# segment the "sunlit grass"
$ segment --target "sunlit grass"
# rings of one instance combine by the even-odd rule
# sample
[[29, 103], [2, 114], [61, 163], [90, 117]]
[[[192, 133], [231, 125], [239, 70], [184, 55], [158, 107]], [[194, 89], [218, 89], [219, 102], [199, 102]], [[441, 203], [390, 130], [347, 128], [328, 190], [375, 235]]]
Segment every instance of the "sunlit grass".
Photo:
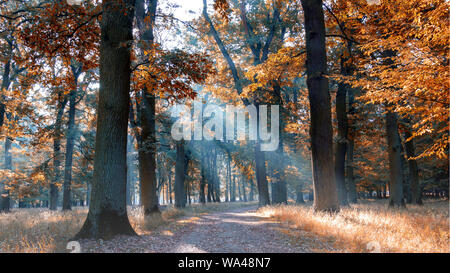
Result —
[[4, 213], [0, 214], [0, 252], [19, 252], [36, 253], [49, 252], [64, 249], [69, 239], [80, 229], [88, 211], [84, 209], [76, 209], [67, 212], [55, 211], [50, 211], [46, 209], [15, 209], [8, 213]]
[[[87, 208], [75, 208], [71, 211], [64, 212], [58, 211], [50, 211], [44, 208], [33, 208], [29, 209], [14, 209], [9, 213], [0, 213], [0, 253], [5, 252], [21, 252], [34, 253], [57, 252], [65, 252], [67, 243], [81, 228], [88, 212]], [[160, 216], [144, 217], [141, 207], [128, 207], [128, 213], [129, 219], [131, 224], [138, 234], [147, 234], [153, 230], [183, 216], [192, 216], [213, 211], [218, 211], [241, 207], [257, 203], [245, 203], [238, 202], [234, 203], [214, 203], [202, 205], [198, 204], [194, 204], [183, 209], [177, 209], [170, 206], [162, 212]]]
[[339, 213], [335, 214], [314, 212], [310, 204], [266, 207], [259, 210], [262, 215], [269, 216], [296, 229], [307, 231], [335, 242], [335, 248], [345, 252], [369, 252], [373, 251], [388, 252], [450, 252], [449, 241], [450, 237], [449, 224], [449, 201], [427, 201], [424, 206], [408, 205], [408, 209], [388, 209], [385, 201], [365, 201], [350, 207], [343, 207]]

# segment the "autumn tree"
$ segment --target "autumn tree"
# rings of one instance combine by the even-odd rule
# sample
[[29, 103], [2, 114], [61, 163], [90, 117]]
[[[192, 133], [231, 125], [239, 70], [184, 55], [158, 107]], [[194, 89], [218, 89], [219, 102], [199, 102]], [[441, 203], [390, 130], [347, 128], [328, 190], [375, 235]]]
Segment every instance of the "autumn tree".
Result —
[[130, 50], [132, 38], [132, 25], [134, 13], [134, 1], [103, 1], [102, 8], [100, 53], [100, 84], [94, 166], [94, 173], [91, 199], [87, 218], [76, 238], [87, 238], [91, 237], [100, 238], [109, 237], [118, 234], [136, 235], [128, 219], [126, 205], [126, 152], [128, 119], [129, 115], [130, 95], [131, 57]]
[[307, 58], [306, 62], [307, 66], [307, 82], [309, 93], [311, 124], [310, 132], [311, 136], [311, 145], [314, 193], [314, 206], [315, 210], [326, 211], [339, 211], [339, 206], [335, 178], [335, 174], [333, 157], [330, 96], [328, 88], [327, 69], [327, 59], [325, 47], [325, 25], [322, 5], [322, 1], [314, 0], [302, 0], [305, 21], [306, 45]]

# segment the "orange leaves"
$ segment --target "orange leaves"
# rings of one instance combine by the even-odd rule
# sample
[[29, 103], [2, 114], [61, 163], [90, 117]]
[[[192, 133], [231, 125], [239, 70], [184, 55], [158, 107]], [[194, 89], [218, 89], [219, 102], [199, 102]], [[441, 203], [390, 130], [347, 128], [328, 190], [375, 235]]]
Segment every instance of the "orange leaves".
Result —
[[227, 0], [215, 0], [214, 3], [214, 9], [221, 15], [224, 20], [228, 21], [229, 19], [228, 14], [229, 16], [229, 11], [230, 7]]
[[212, 64], [207, 55], [196, 53], [188, 53], [180, 50], [170, 51], [163, 50], [156, 46], [154, 48], [145, 50], [145, 60], [137, 68], [133, 74], [133, 90], [137, 91], [142, 90], [153, 93], [165, 98], [180, 99], [186, 97], [194, 98], [196, 94], [193, 88], [193, 84], [200, 84], [205, 82], [208, 75], [214, 72]]
[[[342, 79], [347, 83], [364, 90], [364, 94], [359, 99], [367, 103], [378, 105], [388, 105], [402, 117], [406, 117], [412, 122], [413, 138], [426, 138], [433, 140], [420, 150], [419, 158], [434, 156], [448, 158], [448, 147], [450, 84], [448, 80], [450, 76], [448, 68], [450, 31], [449, 26], [449, 5], [447, 1], [439, 0], [407, 0], [383, 1], [378, 5], [367, 5], [357, 0], [350, 1], [337, 1], [333, 10], [347, 27], [347, 33], [352, 33], [352, 38], [360, 42], [356, 49], [361, 53], [361, 57], [353, 59], [358, 71], [357, 76], [350, 76]], [[356, 18], [364, 18], [364, 20], [354, 20], [345, 15], [347, 7]], [[348, 3], [359, 3], [358, 8], [349, 8]], [[384, 53], [389, 51], [394, 52], [393, 56], [386, 57]]]
[[70, 6], [64, 1], [57, 1], [46, 4], [39, 9], [31, 10], [28, 15], [30, 23], [25, 25], [20, 29], [19, 36], [23, 43], [31, 49], [27, 57], [34, 60], [43, 56], [50, 58], [57, 56], [60, 57], [63, 62], [68, 63], [73, 59], [83, 64], [86, 70], [97, 66], [98, 46], [100, 30], [96, 21], [99, 14], [99, 6], [94, 6], [87, 1], [84, 5]]

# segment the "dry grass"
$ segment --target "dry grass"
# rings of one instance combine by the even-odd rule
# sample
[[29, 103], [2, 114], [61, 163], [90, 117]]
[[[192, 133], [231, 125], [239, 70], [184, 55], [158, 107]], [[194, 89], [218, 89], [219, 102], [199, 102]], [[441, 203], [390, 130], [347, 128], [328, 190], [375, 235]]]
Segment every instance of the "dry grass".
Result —
[[265, 216], [269, 216], [280, 222], [288, 224], [292, 228], [313, 233], [334, 243], [335, 247], [343, 252], [450, 252], [449, 241], [450, 237], [449, 226], [449, 201], [427, 201], [424, 206], [417, 206], [409, 205], [407, 209], [388, 209], [385, 201], [367, 201], [342, 209], [338, 214], [320, 213], [315, 213], [310, 204], [291, 206], [275, 206], [262, 208], [259, 212]]
[[87, 213], [87, 209], [75, 209], [69, 212], [51, 211], [44, 209], [15, 209], [10, 213], [4, 213], [0, 214], [0, 252], [15, 252], [38, 253], [59, 251], [64, 250], [68, 241], [81, 227], [85, 218]]
[[[35, 209], [14, 209], [9, 213], [0, 213], [0, 253], [11, 252], [43, 253], [48, 252], [67, 252], [66, 247], [67, 242], [79, 231], [84, 221], [87, 214], [87, 208], [75, 208], [71, 211], [66, 212], [56, 211], [51, 211], [43, 208]], [[143, 215], [142, 210], [138, 207], [130, 207], [128, 213], [131, 224], [138, 234], [147, 234], [153, 229], [171, 222], [175, 219], [184, 216], [192, 216], [213, 211], [217, 211], [226, 210], [243, 206], [247, 206], [254, 203], [243, 203], [238, 202], [234, 203], [220, 204], [193, 205], [183, 209], [177, 209], [170, 206], [162, 212], [161, 216], [156, 216], [145, 219]]]

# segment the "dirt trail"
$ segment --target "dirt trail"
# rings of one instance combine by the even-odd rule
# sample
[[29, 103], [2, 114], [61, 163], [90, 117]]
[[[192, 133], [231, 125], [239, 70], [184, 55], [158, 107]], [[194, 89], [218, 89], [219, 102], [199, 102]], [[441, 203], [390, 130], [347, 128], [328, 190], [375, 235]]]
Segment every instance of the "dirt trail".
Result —
[[234, 253], [238, 252], [251, 253], [264, 253], [313, 252], [306, 244], [295, 243], [291, 237], [282, 232], [279, 224], [257, 214], [255, 206], [219, 212], [213, 212], [194, 217], [188, 217], [178, 220], [176, 224], [162, 227], [148, 235], [144, 235], [137, 237], [121, 236], [109, 241], [81, 241], [83, 252], [133, 252], [186, 253], [190, 252], [197, 253], [213, 252]]

